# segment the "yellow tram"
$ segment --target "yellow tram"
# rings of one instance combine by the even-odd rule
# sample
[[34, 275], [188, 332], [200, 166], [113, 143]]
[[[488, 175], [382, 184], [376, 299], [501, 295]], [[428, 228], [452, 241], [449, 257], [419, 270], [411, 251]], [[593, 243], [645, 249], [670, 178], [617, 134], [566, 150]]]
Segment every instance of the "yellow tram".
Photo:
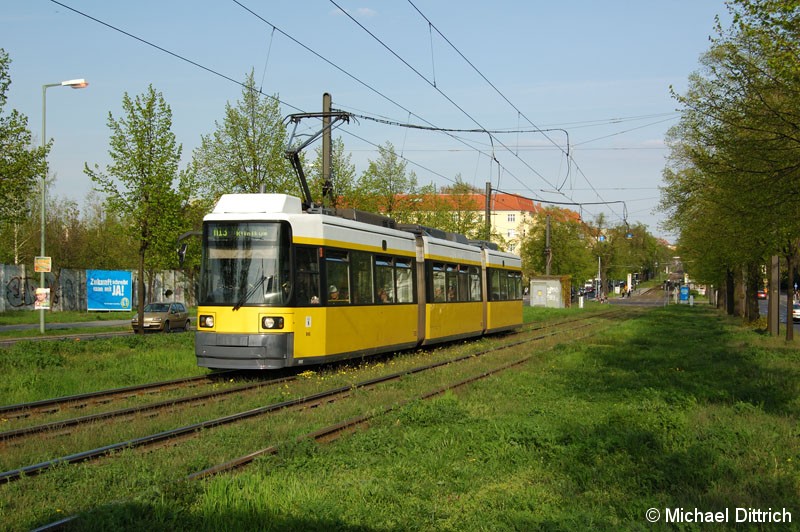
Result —
[[202, 367], [236, 369], [271, 369], [328, 362], [513, 329], [522, 323], [521, 258], [458, 237], [418, 226], [396, 226], [387, 218], [350, 211], [346, 213], [305, 212], [300, 198], [281, 194], [231, 194], [222, 196], [212, 212], [204, 218], [196, 345], [197, 362]]

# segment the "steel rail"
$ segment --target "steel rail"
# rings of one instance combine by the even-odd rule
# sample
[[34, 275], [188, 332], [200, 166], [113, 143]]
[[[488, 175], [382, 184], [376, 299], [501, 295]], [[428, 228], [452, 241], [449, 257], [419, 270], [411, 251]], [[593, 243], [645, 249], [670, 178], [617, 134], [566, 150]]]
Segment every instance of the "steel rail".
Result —
[[[229, 370], [216, 372], [208, 375], [182, 378], [165, 381], [85, 393], [5, 406], [0, 406], [0, 417], [21, 417], [31, 411], [42, 411], [46, 408], [102, 399], [119, 395], [129, 395], [138, 392], [143, 392], [154, 389], [183, 385], [237, 372], [237, 370]], [[529, 327], [524, 327], [518, 334], [560, 325], [602, 316], [611, 311], [610, 309], [602, 313], [593, 314], [575, 319], [562, 321]], [[0, 436], [2, 440], [4, 432]]]
[[439, 367], [484, 355], [489, 353], [587, 326], [583, 325], [572, 329], [561, 330], [530, 338], [450, 359], [433, 363], [370, 379], [355, 384], [342, 386], [307, 396], [268, 405], [206, 421], [191, 424], [186, 426], [120, 442], [10, 470], [0, 473], [0, 484], [6, 484], [25, 477], [37, 475], [59, 465], [77, 463], [96, 459], [124, 449], [131, 449], [154, 444], [194, 433], [206, 429], [223, 425], [288, 408], [301, 406], [346, 393], [351, 390], [368, 387]]
[[[206, 380], [210, 380], [228, 374], [235, 373], [235, 371], [223, 371], [194, 377], [187, 377], [141, 385], [136, 385], [73, 395], [46, 399], [32, 402], [0, 406], [0, 417], [20, 417], [24, 412], [42, 410], [46, 408], [77, 403], [84, 403], [94, 400], [134, 394], [160, 388], [179, 387]], [[16, 416], [12, 415], [17, 412], [21, 414]]]
[[233, 387], [223, 390], [218, 390], [190, 396], [171, 399], [159, 402], [89, 415], [11, 430], [0, 433], [0, 443], [6, 442], [21, 437], [39, 433], [72, 427], [92, 422], [132, 415], [149, 411], [162, 409], [187, 403], [191, 403], [267, 386], [288, 382], [296, 379], [296, 377], [285, 377], [277, 379], [255, 382]]
[[[425, 400], [451, 390], [507, 370], [522, 364], [532, 359], [534, 355], [529, 355], [520, 359], [467, 378], [427, 393], [381, 408], [376, 412], [350, 418], [340, 422], [326, 426], [296, 438], [296, 442], [307, 440], [320, 441], [342, 433], [347, 430], [363, 424], [374, 418], [398, 409], [418, 400]], [[196, 480], [237, 469], [250, 463], [260, 456], [278, 454], [281, 445], [273, 445], [233, 459], [224, 463], [188, 475], [184, 480]], [[458, 361], [496, 351], [513, 347], [552, 336], [564, 331], [557, 332], [513, 342], [497, 347], [452, 360]], [[616, 316], [621, 312], [611, 312], [604, 313]], [[575, 330], [589, 325], [583, 325], [569, 330]], [[571, 339], [579, 340], [585, 337]]]
[[100, 338], [106, 338], [118, 336], [128, 336], [134, 333], [131, 331], [108, 331], [104, 332], [84, 333], [77, 333], [57, 335], [39, 336], [23, 337], [19, 337], [0, 339], [0, 347], [9, 347], [24, 341], [38, 342], [52, 340], [88, 340]]
[[[317, 441], [332, 441], [336, 439], [346, 430], [351, 429], [363, 424], [376, 417], [398, 409], [414, 401], [425, 400], [450, 390], [490, 376], [517, 366], [532, 359], [534, 355], [529, 355], [520, 359], [438, 389], [387, 407], [382, 407], [379, 411], [351, 418], [313, 431], [296, 438], [295, 442], [310, 439]], [[243, 467], [261, 456], [275, 454], [280, 451], [280, 445], [272, 445], [226, 462], [188, 475], [183, 481], [197, 480]], [[432, 364], [436, 367], [458, 361], [552, 336], [556, 333], [550, 333], [545, 335], [525, 339], [485, 350], [475, 354], [467, 355], [448, 361]], [[41, 526], [31, 532], [48, 532], [62, 529], [80, 516], [75, 514]], [[620, 311], [603, 313], [615, 315], [621, 314]], [[589, 325], [582, 325], [569, 330], [583, 328]], [[413, 371], [399, 372], [404, 375]], [[584, 317], [573, 321], [584, 321]], [[573, 340], [581, 340], [584, 336]], [[556, 325], [563, 325], [563, 321]]]

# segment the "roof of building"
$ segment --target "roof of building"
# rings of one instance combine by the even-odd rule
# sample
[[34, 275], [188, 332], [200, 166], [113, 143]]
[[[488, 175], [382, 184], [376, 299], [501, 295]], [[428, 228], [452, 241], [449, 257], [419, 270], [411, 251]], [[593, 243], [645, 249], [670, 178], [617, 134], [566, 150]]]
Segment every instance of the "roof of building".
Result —
[[[490, 209], [493, 211], [504, 211], [527, 212], [533, 213], [541, 211], [543, 208], [540, 203], [535, 203], [531, 199], [511, 194], [498, 192], [491, 195], [491, 204]], [[436, 199], [447, 203], [454, 207], [471, 210], [484, 210], [485, 206], [486, 198], [485, 194], [477, 193], [471, 194], [437, 194]]]
[[[484, 211], [486, 203], [486, 195], [482, 193], [473, 193], [471, 194], [438, 194], [434, 196], [424, 195], [420, 196], [406, 195], [397, 195], [398, 199], [415, 201], [415, 210], [435, 210], [444, 203], [450, 206], [453, 210], [468, 211]], [[531, 199], [522, 196], [500, 192], [496, 192], [491, 195], [490, 211], [495, 212], [518, 212], [536, 214], [548, 210], [539, 202], [535, 202]], [[566, 208], [557, 208], [556, 212], [560, 214], [563, 220], [572, 220], [577, 222], [581, 220], [579, 213]]]

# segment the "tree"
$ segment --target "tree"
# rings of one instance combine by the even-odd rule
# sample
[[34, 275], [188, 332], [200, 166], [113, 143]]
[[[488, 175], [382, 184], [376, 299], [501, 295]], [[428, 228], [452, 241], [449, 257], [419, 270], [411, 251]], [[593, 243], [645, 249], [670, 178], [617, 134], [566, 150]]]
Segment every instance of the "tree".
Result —
[[553, 252], [550, 273], [554, 275], [570, 275], [575, 282], [582, 284], [584, 280], [594, 277], [597, 271], [596, 259], [587, 243], [587, 228], [581, 221], [571, 216], [565, 216], [561, 209], [550, 207], [537, 212], [525, 223], [520, 252], [523, 262], [523, 272], [528, 278], [546, 273], [546, 217], [550, 215], [551, 245]]
[[438, 189], [434, 184], [425, 185], [409, 198], [413, 211], [409, 215], [412, 222], [450, 232], [464, 235], [472, 239], [485, 239], [483, 215], [481, 213], [483, 206], [478, 197], [479, 191], [462, 180], [460, 175], [457, 175], [453, 185]]
[[484, 205], [477, 199], [481, 191], [463, 181], [459, 173], [455, 178], [454, 184], [441, 188], [441, 193], [446, 195], [449, 205], [449, 213], [452, 221], [451, 232], [462, 234], [474, 239], [490, 239], [485, 233]]
[[[131, 221], [130, 228], [136, 235], [138, 243], [138, 301], [139, 323], [143, 322], [145, 268], [163, 265], [161, 258], [169, 247], [166, 243], [174, 243], [181, 230], [180, 216], [182, 203], [188, 200], [189, 174], [179, 173], [178, 168], [182, 149], [171, 130], [172, 114], [161, 93], [157, 93], [151, 85], [144, 94], [131, 99], [127, 93], [123, 97], [123, 117], [116, 119], [109, 112], [108, 125], [111, 131], [109, 154], [113, 162], [102, 173], [97, 165], [92, 170], [85, 164], [85, 172], [107, 195], [107, 207], [112, 211]], [[179, 181], [178, 189], [173, 189], [174, 181]], [[109, 247], [119, 243], [105, 242]]]
[[[783, 253], [793, 271], [800, 231], [800, 207], [795, 199], [800, 193], [800, 126], [800, 71], [796, 59], [800, 54], [800, 26], [796, 1], [734, 0], [728, 4], [734, 23], [728, 31], [718, 27], [718, 35], [701, 61], [702, 71], [691, 76], [687, 94], [674, 96], [684, 107], [680, 123], [671, 130], [671, 160], [665, 174], [666, 187], [662, 189], [662, 210], [669, 213], [669, 224], [681, 232], [679, 243], [682, 255], [694, 255], [707, 276], [728, 283], [733, 279], [739, 287], [736, 306], [728, 304], [728, 309], [754, 319], [758, 314], [755, 292], [759, 282], [758, 270], [769, 255]], [[728, 285], [724, 293], [734, 297], [734, 288]]]
[[400, 221], [408, 221], [414, 209], [410, 196], [416, 193], [417, 181], [414, 172], [406, 173], [407, 163], [398, 157], [392, 144], [388, 141], [385, 146], [378, 146], [379, 158], [375, 161], [370, 161], [367, 168], [359, 179], [355, 200], [357, 204], [355, 207], [365, 210], [384, 214], [394, 217]]
[[298, 194], [299, 188], [291, 166], [284, 155], [287, 143], [285, 126], [282, 120], [277, 96], [263, 99], [255, 84], [253, 70], [244, 81], [241, 99], [233, 107], [229, 102], [225, 108], [225, 116], [222, 123], [215, 122], [216, 130], [213, 134], [201, 136], [201, 144], [193, 153], [194, 165], [196, 169], [200, 195], [213, 204], [223, 193], [257, 193], [263, 187], [266, 192]]
[[6, 94], [11, 83], [9, 68], [11, 61], [4, 49], [0, 48], [0, 196], [3, 200], [0, 204], [0, 230], [10, 232], [11, 252], [9, 257], [4, 257], [3, 260], [11, 259], [16, 264], [29, 257], [22, 257], [21, 250], [24, 243], [32, 241], [33, 233], [24, 231], [25, 227], [32, 228], [29, 222], [39, 197], [41, 182], [46, 173], [46, 156], [49, 150], [49, 145], [36, 148], [32, 146], [32, 136], [28, 128], [27, 117], [13, 109], [8, 116], [3, 116], [3, 111], [7, 98]]
[[[331, 168], [331, 179], [333, 191], [334, 204], [328, 206], [335, 207], [341, 205], [351, 205], [356, 192], [356, 171], [355, 166], [351, 161], [351, 154], [345, 154], [344, 144], [341, 138], [337, 138], [332, 141]], [[315, 150], [316, 157], [306, 173], [310, 190], [315, 204], [323, 205], [322, 147], [318, 146]]]
[[[120, 269], [136, 269], [138, 261], [137, 239], [125, 221], [127, 217], [117, 212], [104, 208], [104, 200], [97, 191], [92, 190], [86, 198], [82, 219], [85, 235], [85, 248], [80, 255], [82, 258], [79, 263], [81, 268], [105, 269], [109, 270]], [[114, 242], [115, 246], [109, 246], [107, 242]]]

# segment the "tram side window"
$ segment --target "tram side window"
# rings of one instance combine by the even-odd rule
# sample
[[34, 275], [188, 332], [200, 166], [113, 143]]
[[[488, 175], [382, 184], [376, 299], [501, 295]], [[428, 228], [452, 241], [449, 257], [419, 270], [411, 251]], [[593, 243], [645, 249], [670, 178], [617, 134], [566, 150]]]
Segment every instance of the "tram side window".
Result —
[[375, 280], [377, 293], [376, 296], [376, 302], [381, 303], [387, 303], [394, 302], [398, 300], [395, 295], [395, 272], [391, 257], [377, 255], [375, 258]]
[[489, 271], [491, 300], [497, 301], [506, 299], [507, 287], [506, 278], [501, 270], [492, 269]]
[[506, 271], [501, 270], [499, 271], [500, 281], [500, 300], [509, 300], [509, 290], [508, 283], [509, 279]]
[[458, 292], [458, 265], [449, 264], [445, 266], [446, 274], [446, 282], [447, 286], [446, 299], [449, 302], [454, 302], [459, 301]]
[[513, 284], [513, 291], [511, 295], [511, 299], [522, 299], [522, 282], [521, 273], [515, 272], [510, 275], [510, 284], [514, 283]]
[[475, 266], [469, 266], [469, 295], [470, 301], [482, 301], [481, 273], [479, 268]]
[[396, 297], [395, 301], [401, 303], [414, 303], [414, 264], [413, 259], [395, 258], [396, 292]]
[[491, 300], [516, 300], [522, 298], [522, 286], [521, 273], [504, 270], [494, 269], [490, 269], [489, 273]]
[[432, 298], [433, 302], [445, 302], [446, 278], [445, 265], [440, 263], [434, 263], [432, 266], [432, 290], [433, 288]]
[[366, 304], [374, 302], [373, 278], [371, 255], [367, 253], [354, 251], [350, 253], [353, 275], [352, 302], [358, 304]]
[[321, 294], [319, 284], [318, 248], [312, 247], [296, 247], [296, 282], [297, 304], [302, 306], [319, 304]]
[[326, 277], [328, 285], [326, 294], [328, 303], [335, 304], [349, 303], [350, 292], [349, 277], [349, 256], [346, 251], [326, 250]]
[[458, 301], [470, 301], [469, 278], [469, 267], [460, 264], [458, 271]]

